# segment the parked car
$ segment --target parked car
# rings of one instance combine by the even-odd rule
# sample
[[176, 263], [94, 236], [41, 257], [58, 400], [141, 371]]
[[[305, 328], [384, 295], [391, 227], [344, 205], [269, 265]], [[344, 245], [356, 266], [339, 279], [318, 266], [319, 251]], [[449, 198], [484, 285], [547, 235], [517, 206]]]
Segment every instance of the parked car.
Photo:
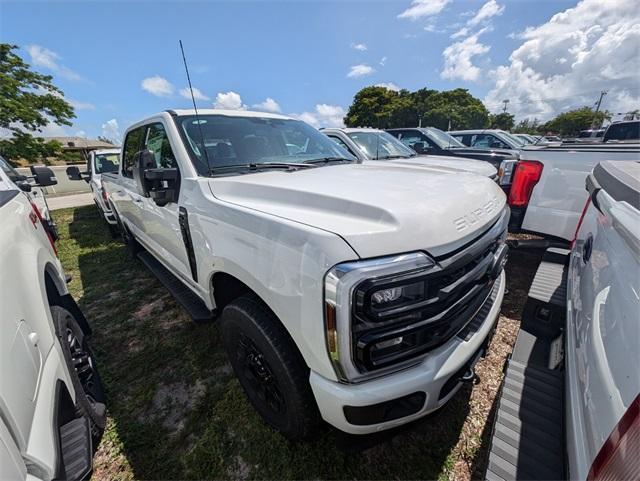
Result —
[[388, 129], [387, 131], [406, 145], [419, 153], [431, 155], [432, 154], [468, 158], [485, 161], [491, 164], [498, 170], [504, 166], [503, 161], [507, 160], [512, 163], [517, 159], [518, 151], [509, 149], [483, 148], [478, 147], [470, 148], [448, 133], [433, 127], [428, 127], [424, 128], [406, 128]]
[[418, 166], [440, 167], [457, 172], [469, 172], [489, 177], [497, 181], [498, 177], [497, 169], [487, 163], [475, 160], [449, 156], [429, 155], [420, 155], [405, 145], [393, 136], [382, 130], [367, 128], [329, 128], [320, 130], [326, 135], [362, 162], [377, 161], [384, 161], [393, 164], [398, 164]]
[[52, 186], [57, 184], [57, 180], [52, 170], [45, 166], [30, 166], [32, 176], [29, 177], [21, 174], [14, 168], [0, 155], [0, 171], [2, 171], [6, 179], [10, 181], [20, 190], [25, 193], [32, 203], [36, 206], [42, 217], [45, 226], [49, 234], [54, 240], [58, 240], [58, 234], [56, 226], [48, 207], [45, 193], [41, 188]]
[[35, 202], [0, 169], [0, 307], [0, 315], [3, 324], [0, 333], [0, 479], [15, 480], [86, 480], [92, 471], [92, 458], [105, 426], [106, 416], [103, 390], [93, 355], [87, 341], [91, 331], [87, 321], [67, 290], [64, 272], [57, 256], [54, 241]]
[[126, 129], [119, 172], [102, 174], [102, 180], [130, 251], [153, 271], [197, 322], [219, 318], [223, 341], [232, 366], [250, 402], [266, 422], [289, 438], [298, 439], [314, 433], [321, 419], [343, 431], [356, 434], [377, 432], [412, 421], [442, 407], [464, 383], [472, 381], [474, 364], [484, 352], [497, 320], [505, 286], [506, 230], [509, 215], [502, 190], [489, 178], [467, 173], [452, 173], [436, 168], [361, 163], [315, 128], [286, 116], [259, 112], [212, 110], [172, 110], [156, 114]]
[[640, 120], [632, 120], [628, 121], [623, 121], [611, 123], [607, 128], [601, 140], [605, 143], [612, 142], [633, 142], [637, 143], [640, 142]]
[[524, 147], [519, 155], [521, 159], [516, 166], [508, 199], [511, 210], [510, 231], [531, 233], [568, 242], [572, 239], [587, 196], [583, 188], [585, 180], [594, 167], [601, 161], [635, 160], [640, 158], [640, 144], [621, 143], [622, 144], [552, 144]]
[[555, 479], [588, 480], [637, 480], [640, 476], [640, 381], [637, 368], [640, 349], [639, 297], [640, 283], [640, 162], [604, 162], [597, 165], [587, 181], [588, 199], [579, 222], [571, 250], [554, 248], [547, 251], [537, 271], [524, 308], [521, 325], [513, 351], [507, 363], [501, 394], [498, 401], [486, 476], [486, 480]]
[[516, 151], [520, 149], [526, 145], [524, 141], [506, 131], [495, 129], [478, 129], [474, 130], [466, 130], [450, 131], [449, 134], [458, 140], [463, 144], [470, 147], [500, 149]]
[[90, 152], [87, 164], [88, 168], [87, 172], [81, 173], [77, 166], [68, 167], [66, 171], [70, 180], [84, 180], [89, 183], [93, 196], [94, 201], [114, 238], [118, 233], [117, 223], [114, 215], [110, 207], [108, 195], [102, 187], [102, 174], [108, 172], [117, 172], [120, 162], [120, 149], [104, 149]]

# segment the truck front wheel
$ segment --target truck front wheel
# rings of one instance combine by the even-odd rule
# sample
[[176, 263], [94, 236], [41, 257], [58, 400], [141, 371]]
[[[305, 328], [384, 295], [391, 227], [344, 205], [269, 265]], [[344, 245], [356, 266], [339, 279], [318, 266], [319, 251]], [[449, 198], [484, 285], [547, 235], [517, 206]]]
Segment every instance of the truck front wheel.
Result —
[[289, 335], [272, 312], [255, 295], [244, 295], [227, 305], [223, 311], [220, 321], [225, 348], [234, 371], [251, 403], [265, 421], [289, 439], [302, 439], [310, 437], [316, 430], [320, 422], [320, 416], [309, 383], [309, 371], [303, 359]]

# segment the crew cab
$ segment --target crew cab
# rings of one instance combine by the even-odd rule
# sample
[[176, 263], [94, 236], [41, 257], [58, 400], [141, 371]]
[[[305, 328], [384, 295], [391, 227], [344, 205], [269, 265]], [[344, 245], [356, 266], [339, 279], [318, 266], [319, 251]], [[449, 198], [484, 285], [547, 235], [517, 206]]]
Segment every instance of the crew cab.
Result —
[[158, 277], [198, 323], [218, 318], [226, 352], [248, 399], [266, 422], [292, 440], [311, 436], [322, 419], [340, 430], [355, 434], [376, 432], [409, 422], [443, 406], [465, 382], [472, 381], [474, 363], [483, 354], [495, 325], [505, 289], [506, 231], [509, 213], [503, 192], [496, 183], [482, 176], [434, 168], [362, 163], [317, 130], [299, 120], [271, 113], [216, 110], [170, 110], [153, 115], [127, 128], [118, 173], [103, 173], [102, 180], [130, 251]]
[[393, 164], [407, 164], [418, 166], [440, 167], [454, 171], [475, 173], [497, 180], [497, 170], [488, 164], [474, 160], [449, 156], [429, 155], [420, 155], [400, 142], [393, 136], [382, 130], [367, 128], [325, 128], [320, 131], [326, 135], [362, 162], [375, 161], [384, 161]]
[[104, 150], [91, 151], [87, 163], [88, 170], [82, 174], [77, 166], [71, 166], [66, 169], [67, 175], [70, 180], [84, 180], [89, 183], [93, 197], [95, 203], [113, 236], [118, 234], [117, 223], [114, 215], [110, 208], [107, 194], [102, 187], [102, 174], [108, 172], [117, 172], [120, 161], [120, 149], [102, 149]]
[[486, 476], [487, 480], [556, 479], [587, 480], [640, 480], [640, 378], [637, 367], [640, 348], [640, 297], [640, 162], [605, 162], [597, 165], [586, 181], [588, 197], [570, 250], [554, 248], [547, 250], [534, 278], [523, 312], [521, 325], [513, 351], [506, 365], [505, 375], [497, 407]]
[[640, 144], [623, 143], [622, 144], [568, 144], [528, 146], [521, 150], [520, 159], [514, 170], [508, 201], [511, 208], [510, 232], [522, 232], [540, 235], [565, 242], [572, 240], [587, 195], [583, 188], [585, 180], [599, 162], [608, 160], [612, 161], [635, 160], [640, 159]]
[[386, 131], [420, 154], [431, 155], [431, 154], [466, 158], [480, 160], [490, 163], [498, 170], [502, 167], [505, 160], [512, 161], [517, 160], [518, 150], [507, 148], [495, 148], [488, 145], [484, 148], [479, 146], [470, 147], [464, 144], [459, 140], [448, 133], [433, 127], [428, 127], [424, 128], [401, 128], [389, 129]]
[[606, 143], [609, 142], [632, 142], [636, 143], [640, 142], [640, 120], [630, 120], [624, 121], [614, 122], [609, 125], [602, 136], [602, 142]]
[[105, 427], [106, 415], [102, 385], [88, 341], [91, 330], [87, 321], [67, 290], [66, 277], [56, 253], [54, 240], [35, 201], [24, 192], [0, 168], [0, 302], [2, 325], [0, 332], [0, 478], [4, 480], [85, 480], [91, 474], [93, 454]]

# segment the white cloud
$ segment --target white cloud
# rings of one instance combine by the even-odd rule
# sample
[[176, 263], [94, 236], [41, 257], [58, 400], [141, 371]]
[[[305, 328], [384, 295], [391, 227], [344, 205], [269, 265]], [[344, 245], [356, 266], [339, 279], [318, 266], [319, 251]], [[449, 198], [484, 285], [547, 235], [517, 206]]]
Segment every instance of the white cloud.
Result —
[[396, 91], [396, 92], [401, 90], [401, 88], [392, 82], [382, 82], [384, 83], [379, 83], [374, 86], [378, 87], [382, 87], [387, 88], [387, 89], [392, 91]]
[[385, 56], [383, 56], [380, 61], [379, 64], [379, 65], [384, 67], [386, 63], [387, 59], [387, 57]]
[[362, 43], [358, 43], [356, 44], [352, 43], [351, 45], [351, 49], [352, 48], [359, 51], [366, 51], [367, 49], [367, 48], [366, 44]]
[[440, 75], [443, 78], [452, 80], [457, 79], [468, 81], [477, 81], [480, 75], [480, 69], [472, 63], [473, 57], [487, 53], [490, 49], [490, 47], [479, 42], [478, 37], [488, 29], [485, 28], [463, 40], [452, 44], [443, 50], [444, 63], [444, 67]]
[[113, 118], [102, 124], [102, 131], [101, 136], [111, 140], [117, 143], [121, 142], [121, 135], [119, 127], [117, 120]]
[[487, 20], [492, 17], [501, 15], [504, 11], [505, 8], [504, 5], [500, 5], [494, 0], [490, 0], [482, 6], [478, 11], [467, 23], [470, 26], [476, 26], [482, 22]]
[[359, 64], [350, 67], [350, 71], [348, 72], [347, 77], [352, 78], [357, 78], [369, 75], [375, 72], [374, 68], [368, 65], [364, 64]]
[[[197, 100], [207, 101], [211, 99], [210, 98], [197, 88], [193, 88], [193, 97]], [[183, 97], [189, 99], [191, 99], [191, 93], [190, 88], [186, 87], [179, 90], [179, 94]]]
[[84, 102], [71, 99], [65, 99], [77, 110], [93, 110], [95, 109], [95, 105], [91, 103], [87, 102]]
[[466, 36], [469, 32], [469, 29], [466, 27], [462, 27], [462, 28], [458, 30], [449, 37], [453, 39], [454, 39]]
[[490, 73], [495, 84], [485, 98], [485, 102], [492, 111], [498, 109], [502, 99], [510, 99], [509, 110], [519, 117], [536, 117], [545, 120], [566, 109], [593, 105], [602, 89], [610, 92], [603, 100], [603, 108], [616, 112], [624, 112], [640, 107], [640, 101], [637, 74], [640, 69], [640, 14], [636, 0], [618, 0], [606, 3], [598, 0], [583, 0], [575, 6], [553, 16], [547, 23], [527, 29], [518, 36], [524, 42], [511, 53], [508, 63], [497, 68]]
[[424, 17], [433, 16], [439, 14], [450, 1], [451, 0], [413, 0], [411, 4], [408, 8], [398, 15], [398, 18], [406, 18], [414, 21]]
[[308, 123], [317, 128], [324, 127], [344, 127], [343, 119], [345, 115], [345, 111], [343, 107], [327, 104], [316, 104], [314, 112], [304, 112], [300, 114], [291, 114], [291, 116]]
[[141, 85], [142, 89], [156, 96], [161, 97], [166, 97], [171, 96], [174, 92], [174, 87], [168, 80], [158, 75], [154, 75], [156, 76], [146, 78], [142, 80]]
[[261, 111], [275, 113], [281, 113], [281, 107], [273, 98], [267, 97], [263, 102], [256, 104], [252, 105], [252, 108], [256, 110]]
[[238, 93], [231, 91], [225, 93], [223, 92], [218, 93], [214, 102], [214, 108], [218, 109], [231, 110], [245, 110], [247, 106], [242, 103], [241, 97]]
[[59, 63], [60, 57], [57, 53], [38, 45], [29, 45], [25, 48], [30, 56], [31, 63], [35, 66], [47, 69], [64, 78], [74, 81], [79, 81], [84, 80], [83, 77], [71, 69]]
[[85, 131], [84, 130], [80, 130], [75, 133], [75, 135], [76, 137], [87, 138], [87, 135]]

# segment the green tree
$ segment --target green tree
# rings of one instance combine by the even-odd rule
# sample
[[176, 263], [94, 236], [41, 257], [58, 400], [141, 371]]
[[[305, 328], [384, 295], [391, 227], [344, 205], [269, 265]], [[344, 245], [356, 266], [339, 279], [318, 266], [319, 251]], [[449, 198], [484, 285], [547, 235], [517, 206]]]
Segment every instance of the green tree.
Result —
[[522, 120], [516, 124], [513, 130], [514, 133], [521, 133], [535, 135], [539, 133], [540, 128], [540, 124], [539, 119], [535, 118], [531, 120], [527, 119]]
[[591, 108], [587, 107], [577, 108], [560, 114], [540, 127], [541, 131], [558, 133], [564, 136], [577, 136], [581, 130], [585, 130], [591, 128], [592, 124], [599, 126], [607, 119], [611, 119], [611, 114], [606, 111], [601, 111], [596, 114]]
[[64, 99], [62, 91], [53, 85], [51, 76], [34, 72], [14, 51], [18, 46], [7, 44], [0, 44], [0, 128], [10, 132], [11, 136], [0, 141], [0, 151], [9, 159], [23, 158], [32, 161], [39, 158], [56, 154], [60, 148], [60, 144], [56, 142], [46, 142], [31, 135], [50, 123], [61, 125], [71, 125], [71, 119], [75, 117], [73, 107]]
[[504, 112], [497, 114], [489, 114], [489, 121], [490, 127], [496, 129], [500, 129], [510, 131], [514, 128], [515, 123], [514, 119], [514, 115], [506, 112]]
[[411, 127], [416, 127], [421, 119], [423, 126], [433, 126], [446, 130], [451, 123], [451, 128], [482, 128], [487, 126], [489, 116], [488, 112], [480, 100], [474, 97], [465, 89], [457, 89], [441, 92], [424, 88], [413, 92], [402, 90], [398, 92], [392, 91], [383, 87], [365, 87], [356, 94], [344, 120], [346, 125], [350, 127], [367, 126], [380, 128]]

